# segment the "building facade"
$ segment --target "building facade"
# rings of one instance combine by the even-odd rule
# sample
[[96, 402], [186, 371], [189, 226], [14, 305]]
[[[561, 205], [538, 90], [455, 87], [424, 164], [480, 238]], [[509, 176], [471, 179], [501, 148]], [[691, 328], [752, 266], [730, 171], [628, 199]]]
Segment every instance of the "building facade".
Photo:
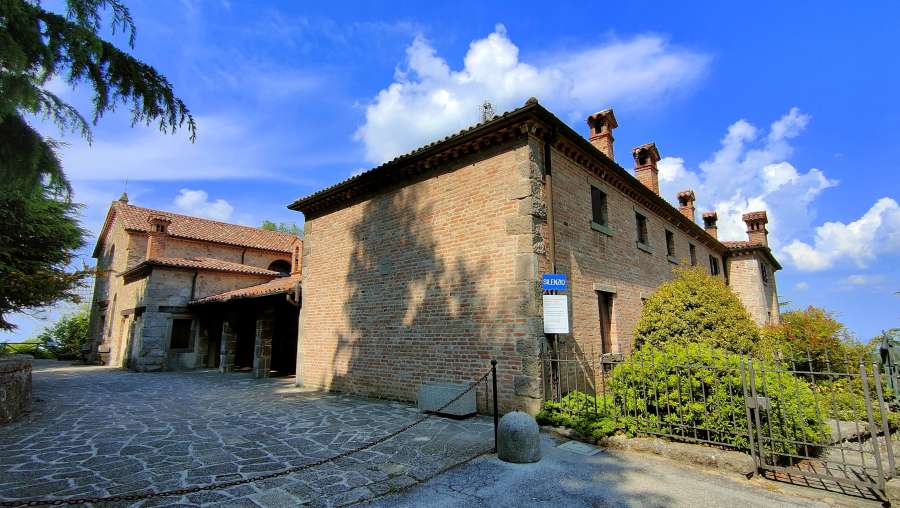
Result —
[[[289, 361], [282, 362], [292, 372], [295, 359], [297, 308], [291, 305], [284, 317], [284, 295], [292, 292], [299, 284], [299, 254], [302, 242], [295, 236], [134, 206], [124, 196], [111, 204], [94, 252], [97, 265], [89, 328], [91, 349], [88, 355], [105, 364], [145, 371], [219, 367], [226, 371], [235, 367], [236, 350], [251, 351], [239, 359], [249, 368], [269, 366], [273, 339], [278, 330], [272, 327], [276, 316], [280, 316], [288, 335], [286, 339]], [[269, 343], [269, 350], [255, 351], [258, 342]], [[260, 322], [266, 323], [261, 336], [256, 330]]]
[[[721, 243], [717, 238], [714, 212], [703, 214], [704, 228], [696, 224], [693, 191], [679, 192], [677, 209], [659, 196], [657, 147], [651, 143], [633, 149], [633, 175], [613, 161], [615, 118], [610, 109], [588, 117], [589, 137], [585, 139], [532, 99], [523, 107], [402, 156], [334, 186], [295, 201], [289, 207], [306, 215], [302, 273], [304, 296], [299, 332], [297, 382], [302, 385], [412, 401], [420, 384], [436, 382], [470, 382], [486, 370], [492, 357], [500, 361], [500, 399], [503, 409], [537, 410], [542, 396], [540, 353], [554, 340], [583, 354], [629, 352], [642, 301], [679, 266], [698, 266], [729, 283], [758, 324], [779, 321], [774, 272], [780, 267], [766, 244], [765, 212], [747, 213], [748, 241]], [[541, 273], [568, 274], [571, 334], [557, 338], [543, 334]]]

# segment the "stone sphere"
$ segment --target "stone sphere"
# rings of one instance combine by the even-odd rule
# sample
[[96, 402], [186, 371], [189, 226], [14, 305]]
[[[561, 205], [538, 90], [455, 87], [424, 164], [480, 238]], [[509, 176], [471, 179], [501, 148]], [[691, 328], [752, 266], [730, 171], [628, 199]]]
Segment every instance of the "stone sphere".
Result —
[[533, 463], [539, 461], [541, 457], [539, 428], [534, 418], [526, 413], [516, 411], [508, 413], [501, 418], [499, 423], [497, 448], [498, 458], [504, 461], [514, 463]]

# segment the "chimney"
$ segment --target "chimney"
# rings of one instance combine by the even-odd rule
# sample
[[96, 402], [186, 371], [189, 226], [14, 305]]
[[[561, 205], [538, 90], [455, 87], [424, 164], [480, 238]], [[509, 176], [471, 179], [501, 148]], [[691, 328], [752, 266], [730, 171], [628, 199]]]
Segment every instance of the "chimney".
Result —
[[768, 223], [766, 211], [756, 211], [743, 214], [742, 218], [747, 226], [747, 232], [749, 243], [754, 244], [768, 246], [767, 236], [768, 232], [765, 225]]
[[703, 212], [702, 217], [705, 231], [709, 234], [714, 238], [717, 238], [717, 213], [714, 211]]
[[586, 120], [590, 128], [589, 141], [609, 158], [614, 161], [613, 142], [614, 142], [613, 131], [618, 125], [612, 109], [607, 109], [588, 116]]
[[677, 196], [679, 203], [679, 211], [693, 223], [695, 220], [695, 193], [689, 189], [678, 193]]
[[655, 143], [648, 143], [635, 148], [631, 151], [635, 162], [635, 175], [639, 181], [658, 195], [659, 193], [659, 186], [657, 162], [661, 159]]
[[166, 247], [166, 241], [168, 234], [168, 228], [172, 220], [164, 216], [151, 216], [148, 220], [150, 227], [146, 252], [146, 259], [163, 257]]

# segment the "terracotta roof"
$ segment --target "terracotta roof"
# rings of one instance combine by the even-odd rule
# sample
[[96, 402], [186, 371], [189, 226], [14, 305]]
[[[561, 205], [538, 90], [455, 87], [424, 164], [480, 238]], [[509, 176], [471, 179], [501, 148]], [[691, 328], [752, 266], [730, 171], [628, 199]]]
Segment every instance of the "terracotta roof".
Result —
[[300, 282], [300, 275], [297, 274], [280, 278], [261, 284], [205, 297], [190, 302], [191, 305], [213, 303], [222, 303], [238, 299], [253, 298], [287, 293], [291, 292]]
[[212, 242], [222, 244], [279, 252], [290, 253], [292, 244], [299, 239], [293, 235], [184, 215], [134, 206], [122, 201], [113, 201], [102, 229], [93, 255], [98, 258], [100, 246], [115, 218], [119, 218], [127, 231], [150, 232], [150, 218], [170, 221], [168, 232], [171, 237]]
[[126, 277], [154, 266], [209, 271], [236, 273], [277, 277], [283, 274], [279, 272], [254, 266], [220, 260], [218, 259], [202, 257], [181, 258], [161, 257], [156, 257], [144, 261], [132, 268], [122, 273], [121, 276]]
[[573, 155], [598, 170], [601, 177], [612, 182], [639, 204], [662, 216], [675, 225], [680, 225], [690, 234], [718, 252], [724, 251], [724, 246], [697, 224], [682, 214], [670, 203], [638, 181], [632, 173], [620, 166], [543, 106], [534, 98], [530, 98], [524, 105], [485, 122], [477, 124], [400, 156], [329, 187], [293, 201], [287, 208], [302, 212], [309, 218], [318, 214], [327, 213], [334, 208], [342, 208], [354, 200], [409, 179], [438, 165], [524, 134], [523, 128], [541, 130], [558, 146], [566, 142], [573, 148]]

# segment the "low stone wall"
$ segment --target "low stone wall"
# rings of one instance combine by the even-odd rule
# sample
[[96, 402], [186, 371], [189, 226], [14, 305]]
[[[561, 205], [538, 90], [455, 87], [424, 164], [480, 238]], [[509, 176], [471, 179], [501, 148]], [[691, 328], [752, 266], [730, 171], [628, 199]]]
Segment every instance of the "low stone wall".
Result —
[[32, 397], [32, 357], [27, 355], [14, 355], [10, 356], [0, 357], [0, 425], [7, 424], [31, 411]]

